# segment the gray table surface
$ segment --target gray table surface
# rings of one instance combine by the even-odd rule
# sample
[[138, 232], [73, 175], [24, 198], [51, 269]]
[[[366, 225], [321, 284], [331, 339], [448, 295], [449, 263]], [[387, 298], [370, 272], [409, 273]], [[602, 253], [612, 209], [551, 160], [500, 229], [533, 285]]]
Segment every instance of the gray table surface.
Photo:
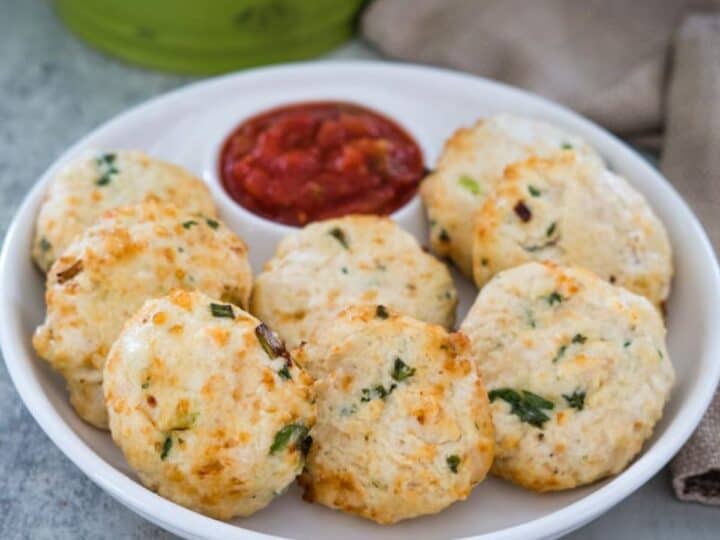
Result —
[[[134, 104], [189, 82], [190, 78], [152, 72], [122, 64], [90, 49], [65, 30], [52, 13], [49, 2], [34, 0], [0, 0], [0, 238], [4, 236], [7, 227], [23, 197], [42, 172], [65, 148], [94, 127]], [[9, 378], [3, 362], [0, 369], [0, 539], [175, 538], [126, 509], [95, 486], [50, 442], [25, 409]], [[668, 474], [665, 469], [640, 490], [599, 519], [569, 537], [575, 539], [627, 538], [644, 539], [716, 539], [720, 537], [720, 510], [676, 501], [670, 491]], [[352, 43], [331, 55], [336, 58], [373, 58], [378, 56], [360, 43]]]

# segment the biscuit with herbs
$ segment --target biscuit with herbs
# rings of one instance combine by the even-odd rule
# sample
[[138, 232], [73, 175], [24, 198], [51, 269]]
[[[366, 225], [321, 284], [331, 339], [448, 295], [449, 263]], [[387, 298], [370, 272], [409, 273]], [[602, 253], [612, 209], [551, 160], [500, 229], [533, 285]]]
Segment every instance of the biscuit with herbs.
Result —
[[199, 293], [178, 290], [165, 297], [148, 301], [129, 321], [111, 348], [104, 371], [104, 390], [107, 401], [112, 436], [143, 483], [151, 489], [181, 505], [219, 519], [249, 515], [264, 507], [290, 484], [302, 469], [311, 440], [308, 433], [314, 422], [310, 377], [295, 364], [277, 337], [269, 328], [237, 306]]
[[32, 250], [33, 260], [45, 272], [76, 237], [99, 218], [103, 212], [116, 207], [136, 204], [146, 200], [164, 201], [211, 218], [215, 217], [216, 210], [208, 188], [202, 181], [181, 167], [151, 157], [140, 151], [117, 150], [77, 159], [68, 164], [52, 179], [38, 215]]
[[214, 297], [243, 307], [247, 306], [252, 284], [252, 276], [245, 243], [219, 221], [170, 206], [147, 202], [140, 205], [111, 210], [75, 240], [49, 270], [46, 277], [46, 320], [35, 332], [33, 344], [38, 354], [65, 377], [68, 386], [71, 403], [81, 417], [98, 427], [107, 428], [107, 415], [101, 389], [103, 367], [107, 353], [126, 320], [148, 299], [166, 294], [173, 289], [198, 289]]
[[546, 491], [566, 489], [586, 484], [622, 472], [638, 454], [661, 417], [673, 385], [674, 371], [667, 351], [663, 321], [659, 313], [647, 299], [606, 282], [587, 270], [545, 264], [529, 263], [500, 273], [483, 288], [459, 330], [470, 338], [472, 354], [483, 376], [489, 394], [495, 431], [496, 455], [492, 470], [496, 474], [531, 490]]

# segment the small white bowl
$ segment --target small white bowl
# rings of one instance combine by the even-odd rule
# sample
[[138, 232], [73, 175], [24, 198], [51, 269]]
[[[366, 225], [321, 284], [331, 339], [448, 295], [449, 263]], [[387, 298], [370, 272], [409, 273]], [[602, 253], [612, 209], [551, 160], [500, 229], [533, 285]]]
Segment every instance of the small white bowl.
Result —
[[[3, 301], [0, 305], [0, 340], [7, 368], [26, 406], [50, 438], [85, 474], [119, 501], [153, 522], [185, 538], [233, 539], [286, 537], [317, 540], [474, 538], [531, 540], [557, 537], [583, 525], [634, 491], [665, 465], [692, 433], [709, 403], [720, 375], [720, 279], [715, 255], [697, 219], [665, 179], [639, 155], [604, 130], [565, 109], [540, 98], [500, 84], [453, 72], [417, 66], [364, 62], [324, 62], [260, 69], [201, 82], [145, 103], [108, 122], [76, 144], [44, 175], [22, 203], [7, 233], [0, 260], [0, 285]], [[646, 196], [667, 227], [674, 248], [676, 272], [667, 321], [669, 348], [677, 374], [677, 383], [663, 418], [640, 456], [620, 476], [583, 488], [560, 493], [540, 495], [522, 490], [492, 477], [476, 488], [471, 497], [439, 514], [384, 527], [301, 501], [295, 487], [252, 517], [225, 524], [185, 509], [141, 486], [108, 435], [80, 421], [70, 408], [62, 380], [33, 354], [31, 334], [44, 315], [43, 281], [29, 257], [34, 224], [45, 186], [59, 163], [87, 149], [139, 148], [183, 165], [204, 176], [213, 189], [225, 220], [249, 243], [256, 271], [273, 251], [278, 238], [289, 229], [248, 214], [232, 202], [213, 178], [219, 141], [244, 117], [282, 103], [322, 99], [335, 99], [358, 102], [397, 119], [420, 144], [428, 164], [433, 164], [445, 138], [457, 128], [493, 112], [508, 111], [545, 119], [582, 136]], [[416, 199], [395, 215], [424, 244], [426, 233], [421, 207]], [[461, 316], [476, 294], [469, 283], [460, 280]]]
[[[239, 124], [253, 116], [280, 105], [290, 105], [286, 100], [275, 103], [271, 103], [261, 110], [252, 110], [243, 108], [243, 113], [226, 116], [227, 121], [222, 124], [215, 135], [210, 141], [205, 152], [202, 175], [209, 186], [226, 224], [243, 238], [263, 238], [262, 242], [255, 243], [250, 253], [250, 261], [255, 271], [260, 271], [264, 262], [273, 256], [277, 243], [285, 236], [297, 231], [297, 227], [278, 223], [258, 215], [245, 208], [231, 198], [221, 180], [219, 162], [223, 146], [227, 137]], [[419, 197], [413, 197], [389, 216], [409, 231], [422, 231], [426, 225]], [[296, 101], [334, 101], [334, 98], [320, 98], [310, 96]], [[372, 107], [376, 111], [392, 119], [391, 112]], [[398, 121], [398, 125], [411, 134], [409, 128]]]

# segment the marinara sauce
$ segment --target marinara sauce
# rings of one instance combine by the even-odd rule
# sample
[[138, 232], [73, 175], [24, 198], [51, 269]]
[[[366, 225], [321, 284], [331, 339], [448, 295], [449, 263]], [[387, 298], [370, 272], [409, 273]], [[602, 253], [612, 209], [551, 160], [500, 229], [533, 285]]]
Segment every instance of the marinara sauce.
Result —
[[422, 153], [413, 139], [393, 121], [378, 113], [357, 105], [343, 102], [308, 102], [277, 108], [251, 118], [239, 125], [224, 142], [220, 157], [220, 173], [223, 185], [231, 197], [246, 209], [271, 220], [290, 225], [301, 226], [309, 222], [356, 213], [387, 215], [404, 205], [416, 192], [424, 171]]

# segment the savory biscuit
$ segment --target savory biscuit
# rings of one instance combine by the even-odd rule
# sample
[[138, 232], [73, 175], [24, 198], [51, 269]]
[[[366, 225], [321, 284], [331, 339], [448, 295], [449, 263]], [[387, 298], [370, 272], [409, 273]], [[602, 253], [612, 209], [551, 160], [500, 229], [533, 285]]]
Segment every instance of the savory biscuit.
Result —
[[470, 340], [472, 352], [489, 391], [496, 438], [496, 456], [492, 472], [529, 489], [544, 491], [572, 488], [621, 472], [639, 452], [660, 417], [673, 385], [674, 371], [665, 345], [665, 329], [660, 314], [647, 299], [606, 282], [587, 270], [536, 263], [529, 263], [500, 273], [483, 288], [461, 327]]
[[201, 213], [212, 218], [217, 214], [209, 190], [203, 182], [181, 167], [153, 158], [139, 151], [116, 151], [78, 159], [72, 162], [59, 172], [51, 181], [47, 195], [39, 211], [32, 251], [33, 260], [45, 272], [72, 241], [107, 210], [120, 206], [131, 205], [150, 199], [174, 203], [177, 207]]
[[531, 261], [550, 261], [560, 264], [581, 266], [591, 270], [603, 278], [646, 297], [659, 306], [668, 296], [672, 274], [672, 254], [666, 231], [644, 198], [622, 178], [593, 161], [584, 159], [571, 150], [546, 158], [532, 158], [508, 167], [502, 180], [487, 198], [476, 216], [473, 252], [473, 267], [476, 284], [481, 287], [497, 272]]
[[315, 416], [311, 390], [312, 379], [294, 364], [279, 340], [265, 325], [236, 306], [226, 304], [200, 293], [175, 290], [168, 296], [147, 301], [129, 321], [111, 348], [104, 371], [103, 386], [107, 402], [112, 436], [143, 483], [151, 489], [184, 506], [220, 519], [249, 515], [265, 506], [288, 486], [302, 469], [310, 440], [307, 435]]
[[593, 150], [579, 138], [541, 121], [508, 114], [499, 114], [480, 121], [472, 127], [458, 129], [446, 143], [434, 170], [422, 183], [420, 192], [429, 217], [431, 248], [438, 256], [450, 258], [466, 276], [472, 276], [473, 219], [476, 211], [497, 182], [501, 179], [506, 166], [532, 156], [546, 156], [563, 149], [574, 149], [590, 159], [601, 161]]
[[328, 325], [336, 311], [353, 304], [383, 304], [421, 320], [449, 327], [453, 324], [457, 296], [448, 268], [432, 256], [423, 252], [415, 239], [390, 219], [376, 216], [351, 216], [311, 224], [281, 241], [273, 258], [265, 264], [264, 270], [257, 278], [251, 301], [251, 312], [276, 330], [289, 346], [297, 346], [315, 327]]
[[311, 432], [314, 441], [308, 457], [305, 471], [299, 480], [304, 490], [304, 498], [385, 524], [440, 511], [456, 501], [466, 499], [474, 486], [484, 479], [493, 459], [493, 435], [487, 395], [470, 355], [467, 338], [460, 334], [450, 334], [442, 328], [398, 314], [381, 305], [351, 307], [338, 314], [335, 320], [317, 330], [311, 338], [296, 351], [295, 359], [316, 378], [317, 422]]
[[214, 297], [246, 307], [252, 284], [252, 277], [244, 242], [218, 221], [150, 201], [139, 205], [111, 210], [73, 241], [48, 272], [46, 296], [47, 311], [46, 320], [36, 331], [33, 342], [36, 351], [64, 376], [68, 385], [71, 402], [81, 417], [98, 427], [107, 428], [107, 416], [101, 390], [102, 370], [107, 352], [126, 321], [147, 299], [165, 294], [174, 288], [198, 289]]

